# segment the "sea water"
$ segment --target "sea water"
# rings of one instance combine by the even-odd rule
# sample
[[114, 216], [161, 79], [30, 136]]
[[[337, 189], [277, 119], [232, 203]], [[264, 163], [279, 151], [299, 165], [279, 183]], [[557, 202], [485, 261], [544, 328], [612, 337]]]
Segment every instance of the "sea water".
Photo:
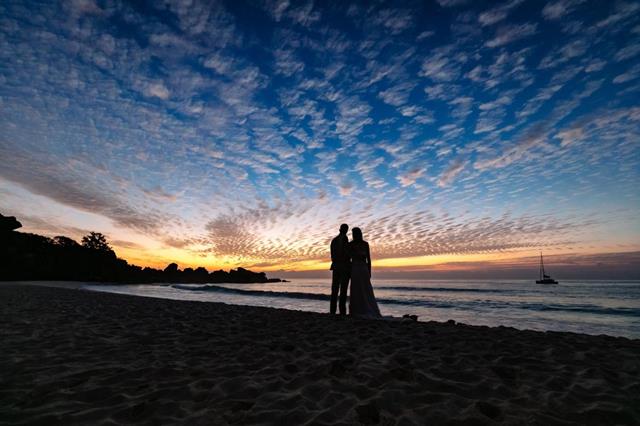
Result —
[[[506, 326], [522, 329], [563, 331], [640, 338], [640, 281], [563, 281], [558, 285], [538, 285], [529, 280], [373, 280], [374, 291], [383, 315], [400, 317], [405, 314], [418, 315], [420, 321], [455, 321], [473, 325]], [[85, 285], [86, 289], [151, 297], [269, 307], [318, 312], [329, 312], [330, 279], [295, 279], [290, 282], [258, 284], [185, 284], [105, 285]]]

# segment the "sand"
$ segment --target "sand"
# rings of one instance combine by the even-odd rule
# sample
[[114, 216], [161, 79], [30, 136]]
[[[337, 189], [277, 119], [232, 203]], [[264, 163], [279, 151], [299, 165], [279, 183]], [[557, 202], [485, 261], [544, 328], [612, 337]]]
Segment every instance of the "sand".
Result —
[[492, 424], [535, 425], [640, 424], [640, 340], [568, 333], [523, 331], [453, 324], [355, 320], [321, 314], [210, 303], [173, 301], [60, 288], [0, 284], [0, 424], [210, 424], [275, 424], [488, 425]]

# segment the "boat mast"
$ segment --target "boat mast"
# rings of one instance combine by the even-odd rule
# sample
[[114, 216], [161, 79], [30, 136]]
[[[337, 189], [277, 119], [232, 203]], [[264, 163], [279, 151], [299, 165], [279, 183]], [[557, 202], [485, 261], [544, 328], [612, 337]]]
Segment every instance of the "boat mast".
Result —
[[542, 280], [544, 276], [544, 269], [542, 253], [540, 251], [540, 280]]

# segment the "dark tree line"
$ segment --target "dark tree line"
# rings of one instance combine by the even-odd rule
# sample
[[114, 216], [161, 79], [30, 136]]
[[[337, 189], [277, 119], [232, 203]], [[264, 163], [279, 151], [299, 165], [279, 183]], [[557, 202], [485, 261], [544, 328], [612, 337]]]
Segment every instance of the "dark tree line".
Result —
[[58, 236], [51, 238], [35, 234], [16, 232], [22, 225], [13, 217], [6, 217], [0, 214], [0, 280], [54, 280], [93, 281], [123, 283], [179, 282], [184, 283], [251, 283], [278, 282], [280, 279], [268, 279], [265, 273], [259, 273], [240, 268], [228, 272], [221, 270], [209, 273], [204, 267], [179, 269], [177, 264], [172, 263], [163, 270], [133, 265], [117, 257], [103, 234], [92, 232], [82, 238], [81, 244], [66, 236]]

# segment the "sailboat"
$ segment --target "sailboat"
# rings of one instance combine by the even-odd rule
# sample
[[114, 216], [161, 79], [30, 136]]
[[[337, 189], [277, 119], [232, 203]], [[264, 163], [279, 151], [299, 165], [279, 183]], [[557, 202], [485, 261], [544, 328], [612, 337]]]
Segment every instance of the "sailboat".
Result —
[[544, 268], [542, 253], [540, 253], [540, 279], [536, 280], [536, 284], [558, 284], [558, 281], [555, 280], [551, 278], [551, 276], [546, 274]]

